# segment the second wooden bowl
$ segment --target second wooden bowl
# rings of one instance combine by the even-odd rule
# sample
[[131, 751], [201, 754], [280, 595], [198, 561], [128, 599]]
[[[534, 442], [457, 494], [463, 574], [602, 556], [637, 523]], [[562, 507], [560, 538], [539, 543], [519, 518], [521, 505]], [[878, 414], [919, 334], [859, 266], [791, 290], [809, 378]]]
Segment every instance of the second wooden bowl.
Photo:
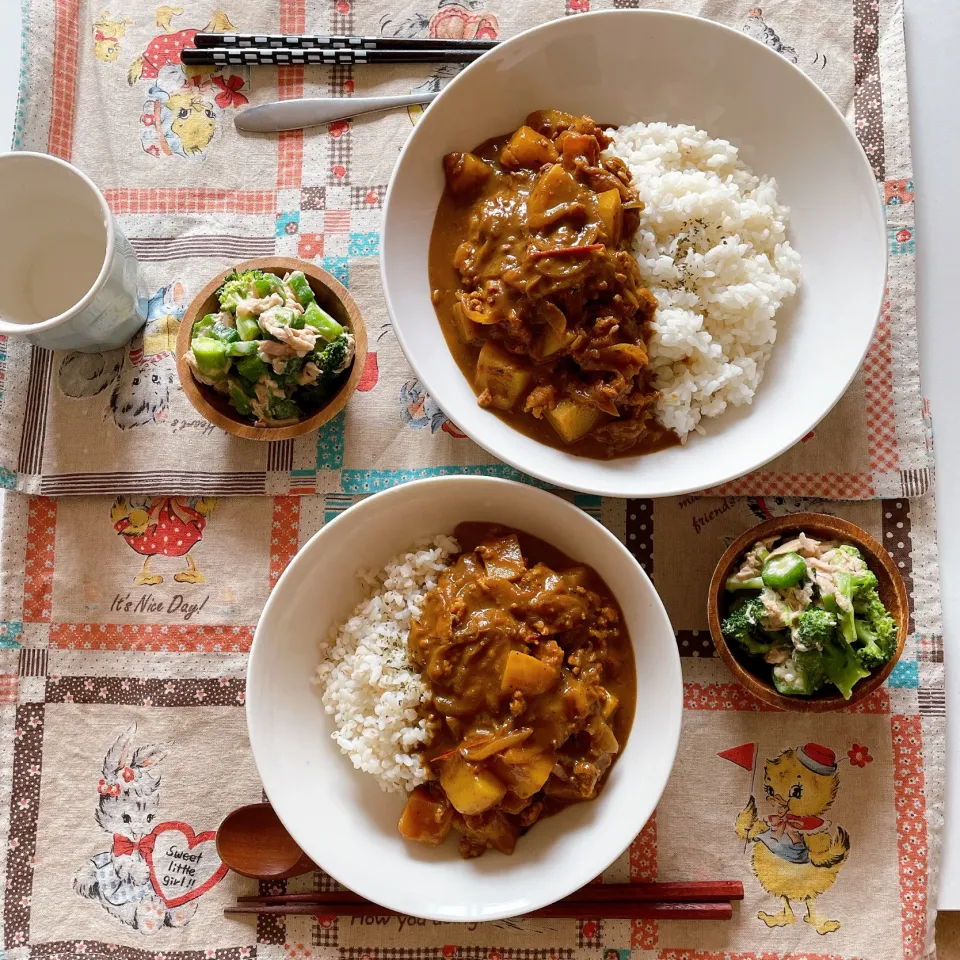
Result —
[[[341, 411], [355, 390], [364, 370], [367, 348], [366, 328], [359, 310], [345, 287], [326, 271], [310, 263], [292, 258], [267, 257], [248, 260], [218, 274], [192, 300], [182, 320], [178, 335], [176, 354], [178, 374], [182, 388], [193, 406], [211, 423], [229, 433], [246, 439], [272, 441], [291, 439], [317, 429]], [[295, 424], [276, 427], [257, 425], [237, 412], [224, 396], [194, 378], [183, 355], [190, 349], [193, 325], [207, 314], [220, 311], [216, 293], [229, 273], [255, 269], [281, 276], [299, 269], [304, 273], [321, 307], [351, 332], [355, 339], [355, 358], [347, 378], [339, 389], [322, 408]]]
[[[717, 565], [710, 583], [708, 606], [710, 632], [717, 651], [741, 685], [763, 702], [782, 709], [806, 712], [823, 712], [841, 709], [863, 700], [883, 684], [902, 654], [909, 623], [909, 610], [906, 589], [894, 563], [882, 545], [864, 530], [848, 521], [827, 514], [799, 513], [769, 519], [745, 532], [727, 548]], [[721, 626], [728, 602], [724, 582], [736, 571], [744, 554], [755, 542], [774, 536], [782, 538], [802, 532], [820, 540], [836, 540], [852, 544], [860, 550], [869, 568], [877, 576], [879, 597], [897, 624], [897, 648], [888, 662], [855, 685], [848, 701], [836, 690], [806, 697], [781, 695], [769, 679], [754, 672], [747, 657], [731, 649], [722, 635]]]

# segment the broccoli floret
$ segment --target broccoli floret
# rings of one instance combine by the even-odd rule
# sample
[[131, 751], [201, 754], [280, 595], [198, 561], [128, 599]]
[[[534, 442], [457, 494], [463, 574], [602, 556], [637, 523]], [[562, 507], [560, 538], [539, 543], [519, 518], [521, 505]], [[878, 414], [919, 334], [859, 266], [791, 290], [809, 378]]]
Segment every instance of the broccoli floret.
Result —
[[839, 629], [846, 642], [852, 645], [857, 639], [854, 617], [854, 604], [863, 599], [877, 587], [877, 578], [868, 568], [856, 573], [840, 571], [835, 574], [836, 594], [823, 594], [822, 601], [825, 608], [837, 614], [839, 621]]
[[298, 419], [302, 417], [302, 412], [298, 406], [293, 402], [283, 397], [271, 396], [268, 407], [269, 416], [275, 420]]
[[803, 686], [812, 693], [822, 689], [828, 681], [824, 668], [824, 661], [821, 651], [815, 647], [805, 650], [795, 650], [791, 659], [799, 672], [803, 677]]
[[870, 671], [863, 667], [854, 649], [846, 640], [842, 633], [838, 633], [835, 640], [831, 641], [825, 645], [822, 651], [823, 659], [823, 669], [827, 679], [839, 689], [845, 699], [849, 699], [852, 693], [853, 686], [861, 679], [870, 675]]
[[854, 624], [858, 644], [855, 649], [862, 664], [869, 669], [875, 669], [888, 661], [894, 654], [897, 642], [897, 628], [895, 620], [890, 616], [883, 604], [875, 588], [860, 596], [854, 604], [855, 617]]
[[762, 656], [768, 652], [773, 644], [772, 638], [765, 633], [763, 625], [766, 610], [759, 598], [753, 598], [728, 614], [721, 627], [724, 638], [729, 642], [736, 643], [751, 655]]
[[320, 348], [315, 348], [311, 357], [312, 361], [321, 369], [321, 382], [328, 386], [348, 368], [354, 357], [354, 337], [347, 333], [342, 333], [331, 342]]
[[800, 655], [796, 654], [782, 663], [773, 667], [773, 679], [774, 685], [778, 692], [785, 695], [811, 695], [823, 686], [824, 678], [821, 666], [817, 658], [811, 658], [809, 663], [801, 659]]
[[849, 698], [856, 682], [870, 674], [861, 663], [856, 651], [846, 639], [843, 631], [842, 613], [813, 607], [800, 614], [796, 624], [796, 640], [807, 649], [796, 651], [794, 658], [807, 675], [810, 682], [815, 684], [819, 678], [836, 686], [845, 698]]
[[252, 283], [256, 280], [263, 278], [264, 274], [259, 270], [249, 270], [239, 274], [235, 271], [226, 277], [223, 284], [217, 291], [221, 310], [227, 310], [235, 312], [240, 301], [250, 296]]
[[831, 641], [835, 636], [838, 626], [838, 619], [836, 614], [818, 607], [809, 607], [798, 615], [795, 625], [795, 635], [797, 643], [808, 650], [813, 649], [819, 650], [825, 643]]

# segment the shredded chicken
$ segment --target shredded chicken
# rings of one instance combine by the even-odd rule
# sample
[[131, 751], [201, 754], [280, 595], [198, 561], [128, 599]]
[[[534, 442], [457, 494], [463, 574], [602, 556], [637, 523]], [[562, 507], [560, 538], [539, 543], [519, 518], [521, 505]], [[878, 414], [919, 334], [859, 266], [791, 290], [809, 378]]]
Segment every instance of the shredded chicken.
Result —
[[236, 315], [239, 318], [248, 318], [254, 316], [259, 316], [268, 310], [283, 304], [284, 300], [278, 293], [274, 293], [265, 298], [249, 298], [242, 300], [237, 304]]
[[789, 611], [785, 604], [781, 603], [780, 599], [776, 591], [766, 587], [761, 591], [760, 599], [765, 609], [764, 627], [769, 630], [776, 630], [783, 629], [788, 626], [788, 619]]
[[733, 579], [744, 581], [760, 576], [764, 560], [770, 547], [776, 542], [776, 536], [756, 542], [746, 554], [739, 570], [734, 574]]
[[314, 384], [319, 378], [321, 370], [314, 362], [310, 361], [304, 365], [299, 377], [298, 382], [299, 386], [305, 386]]
[[261, 328], [265, 332], [293, 348], [298, 356], [304, 357], [313, 350], [320, 332], [309, 325], [299, 330], [278, 321], [270, 310], [260, 315], [259, 321]]
[[801, 532], [798, 537], [785, 543], [770, 551], [769, 558], [788, 553], [797, 553], [804, 557], [820, 557], [822, 545], [821, 542], [807, 536], [805, 533]]
[[284, 398], [284, 392], [277, 384], [265, 375], [254, 386], [255, 397], [251, 401], [252, 412], [258, 419], [258, 423], [275, 426], [295, 423], [299, 422], [297, 418], [274, 419], [269, 416], [270, 399], [274, 397]]

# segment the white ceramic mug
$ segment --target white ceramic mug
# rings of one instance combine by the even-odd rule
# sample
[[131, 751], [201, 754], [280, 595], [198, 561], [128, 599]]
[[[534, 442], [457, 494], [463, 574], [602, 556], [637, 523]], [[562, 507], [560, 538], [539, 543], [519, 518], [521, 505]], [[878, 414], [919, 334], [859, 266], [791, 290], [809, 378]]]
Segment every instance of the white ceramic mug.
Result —
[[0, 258], [5, 276], [0, 288], [0, 334], [22, 337], [39, 347], [95, 352], [116, 348], [126, 343], [146, 320], [137, 309], [139, 270], [135, 253], [112, 216], [102, 194], [87, 176], [63, 160], [40, 153], [14, 152], [0, 155]]

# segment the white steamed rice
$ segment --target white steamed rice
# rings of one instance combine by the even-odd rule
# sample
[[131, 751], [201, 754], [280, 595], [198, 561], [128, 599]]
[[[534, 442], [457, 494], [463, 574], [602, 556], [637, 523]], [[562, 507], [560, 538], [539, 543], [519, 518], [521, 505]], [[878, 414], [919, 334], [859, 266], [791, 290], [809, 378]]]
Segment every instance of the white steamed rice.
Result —
[[416, 749], [426, 741], [427, 733], [416, 708], [426, 699], [426, 690], [418, 672], [410, 668], [407, 657], [407, 639], [411, 620], [419, 615], [424, 596], [436, 586], [438, 574], [449, 566], [451, 555], [459, 552], [456, 540], [440, 534], [430, 540], [418, 542], [411, 551], [392, 558], [381, 571], [358, 571], [365, 595], [346, 622], [332, 628], [320, 651], [321, 659], [313, 681], [322, 688], [322, 699], [326, 712], [333, 715], [336, 729], [331, 736], [357, 769], [374, 775], [385, 792], [409, 791], [427, 778]]
[[650, 347], [656, 386], [662, 393], [658, 408], [658, 419], [685, 440], [690, 431], [704, 432], [700, 419], [718, 416], [729, 406], [750, 405], [776, 338], [775, 314], [782, 302], [796, 292], [801, 273], [800, 256], [785, 238], [790, 209], [778, 204], [775, 179], [755, 176], [739, 159], [737, 148], [689, 125], [670, 126], [665, 123], [636, 124], [608, 131], [615, 139], [607, 152], [624, 160], [646, 205], [633, 247], [643, 278], [659, 302]]

